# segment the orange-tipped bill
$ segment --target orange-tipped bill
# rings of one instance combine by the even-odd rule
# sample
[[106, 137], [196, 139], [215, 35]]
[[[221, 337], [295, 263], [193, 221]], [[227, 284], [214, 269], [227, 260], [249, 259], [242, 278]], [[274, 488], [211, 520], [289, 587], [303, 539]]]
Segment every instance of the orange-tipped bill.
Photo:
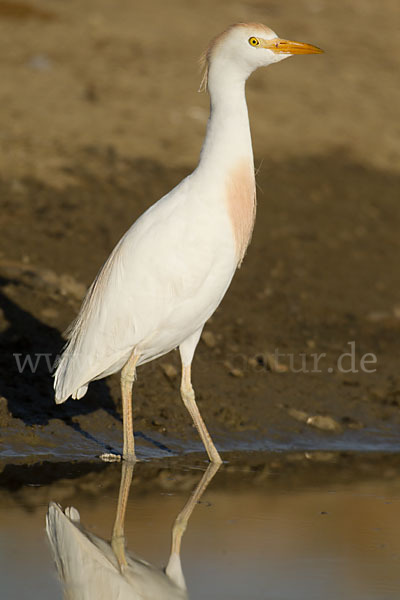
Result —
[[317, 47], [310, 44], [292, 41], [278, 38], [275, 38], [271, 40], [260, 40], [262, 47], [266, 48], [276, 53], [293, 54], [317, 54], [325, 52]]

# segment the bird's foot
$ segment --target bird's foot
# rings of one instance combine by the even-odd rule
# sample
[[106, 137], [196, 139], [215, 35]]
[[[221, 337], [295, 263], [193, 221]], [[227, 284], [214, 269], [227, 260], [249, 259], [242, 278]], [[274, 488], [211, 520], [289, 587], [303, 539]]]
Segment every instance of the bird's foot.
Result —
[[118, 454], [110, 453], [104, 453], [100, 455], [100, 459], [104, 461], [105, 462], [119, 462], [123, 459], [122, 455]]
[[125, 462], [132, 464], [138, 462], [138, 460], [135, 453], [124, 453], [122, 457], [122, 460]]
[[209, 455], [210, 463], [214, 465], [220, 465], [224, 462], [223, 461], [221, 457], [217, 451], [214, 453], [210, 453]]

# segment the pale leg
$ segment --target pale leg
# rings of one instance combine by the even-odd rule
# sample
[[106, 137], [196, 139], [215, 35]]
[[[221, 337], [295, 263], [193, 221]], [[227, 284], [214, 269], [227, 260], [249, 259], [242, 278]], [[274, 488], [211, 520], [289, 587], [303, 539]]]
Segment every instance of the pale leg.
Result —
[[195, 507], [199, 502], [208, 485], [220, 467], [220, 464], [214, 462], [208, 465], [207, 469], [203, 475], [201, 480], [175, 521], [172, 532], [172, 539], [170, 556], [166, 570], [166, 574], [182, 588], [186, 587], [182, 571], [180, 557], [180, 553], [182, 537], [186, 529], [190, 517]]
[[134, 462], [124, 462], [122, 465], [121, 481], [119, 494], [117, 511], [112, 536], [111, 545], [118, 562], [121, 571], [126, 564], [124, 527], [125, 517], [128, 499], [132, 478], [134, 466]]
[[132, 461], [136, 460], [134, 444], [132, 405], [132, 388], [135, 377], [136, 369], [136, 365], [139, 359], [140, 355], [136, 354], [133, 352], [121, 372], [121, 387], [123, 414], [123, 459]]
[[190, 517], [195, 507], [199, 502], [209, 484], [221, 466], [221, 463], [213, 463], [209, 464], [199, 483], [186, 504], [179, 514], [175, 521], [172, 532], [172, 536], [171, 553], [179, 554], [180, 552], [182, 536], [186, 529]]
[[223, 462], [213, 443], [210, 435], [201, 416], [195, 400], [195, 396], [191, 381], [191, 365], [186, 366], [182, 365], [181, 395], [185, 406], [189, 412], [198, 431], [202, 440], [211, 462], [219, 463]]
[[221, 458], [214, 445], [201, 416], [195, 400], [195, 396], [191, 381], [191, 365], [195, 350], [199, 340], [203, 326], [195, 332], [180, 344], [179, 348], [181, 357], [182, 367], [181, 396], [185, 406], [189, 412], [200, 435], [211, 462], [220, 463], [222, 462]]

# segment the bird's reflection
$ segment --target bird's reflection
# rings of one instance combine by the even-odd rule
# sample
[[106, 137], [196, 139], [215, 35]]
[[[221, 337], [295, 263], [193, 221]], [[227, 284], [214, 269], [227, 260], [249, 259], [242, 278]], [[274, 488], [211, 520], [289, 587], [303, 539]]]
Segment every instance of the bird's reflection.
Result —
[[80, 521], [80, 515], [76, 508], [70, 507], [63, 511], [59, 505], [52, 502], [49, 506], [46, 523], [47, 534], [52, 548], [58, 572], [63, 582], [65, 590], [65, 598], [69, 600], [113, 600], [136, 599], [148, 600], [187, 599], [188, 595], [180, 558], [181, 540], [192, 512], [220, 465], [211, 463], [189, 499], [175, 520], [172, 530], [171, 550], [166, 569], [161, 569], [125, 550], [124, 524], [127, 505], [134, 467], [133, 463], [123, 463], [117, 510], [110, 544], [84, 529]]

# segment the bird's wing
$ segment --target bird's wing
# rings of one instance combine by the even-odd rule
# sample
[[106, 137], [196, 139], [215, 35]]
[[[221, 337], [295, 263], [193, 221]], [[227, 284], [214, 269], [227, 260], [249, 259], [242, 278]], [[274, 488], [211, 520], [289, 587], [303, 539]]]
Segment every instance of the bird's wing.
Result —
[[80, 524], [78, 511], [73, 508], [66, 509], [65, 514], [60, 506], [52, 502], [49, 506], [46, 521], [46, 530], [52, 549], [59, 575], [63, 582], [67, 600], [108, 600], [115, 598], [130, 600], [148, 600], [157, 598], [161, 600], [175, 600], [187, 598], [186, 589], [177, 586], [159, 569], [147, 562], [131, 554], [127, 554], [127, 567], [122, 573], [110, 544], [85, 530]]
[[[142, 215], [132, 226], [116, 246], [89, 290], [77, 319], [70, 330], [69, 341], [62, 357], [55, 376], [56, 399], [62, 401], [93, 379], [117, 370], [126, 362], [133, 347], [162, 331], [165, 339], [171, 340], [171, 348], [175, 346], [194, 330], [193, 314], [197, 315], [200, 325], [209, 315], [211, 303], [201, 297], [200, 290], [213, 287], [213, 283], [205, 285], [213, 273], [216, 280], [227, 279], [225, 273], [222, 278], [217, 269], [227, 270], [225, 263], [221, 262], [218, 254], [221, 244], [219, 232], [210, 237], [210, 217], [201, 206], [201, 199], [194, 195], [189, 177]], [[204, 305], [203, 314], [201, 309], [188, 308], [198, 298], [199, 307]], [[219, 226], [213, 217], [212, 226], [217, 232]], [[172, 340], [174, 328], [176, 332], [177, 341]], [[182, 327], [187, 322], [187, 333]], [[210, 243], [215, 238], [219, 244]]]
[[[116, 559], [109, 545], [98, 538], [104, 547], [98, 547], [88, 536], [81, 527], [79, 523], [79, 513], [74, 509], [74, 518], [69, 518], [58, 505], [52, 502], [49, 507], [46, 519], [46, 530], [52, 549], [58, 572], [65, 586], [66, 597], [70, 600], [86, 600], [117, 597], [124, 585], [124, 581], [121, 582], [121, 577]], [[125, 584], [129, 591], [130, 586]], [[127, 594], [125, 597], [132, 597]]]

